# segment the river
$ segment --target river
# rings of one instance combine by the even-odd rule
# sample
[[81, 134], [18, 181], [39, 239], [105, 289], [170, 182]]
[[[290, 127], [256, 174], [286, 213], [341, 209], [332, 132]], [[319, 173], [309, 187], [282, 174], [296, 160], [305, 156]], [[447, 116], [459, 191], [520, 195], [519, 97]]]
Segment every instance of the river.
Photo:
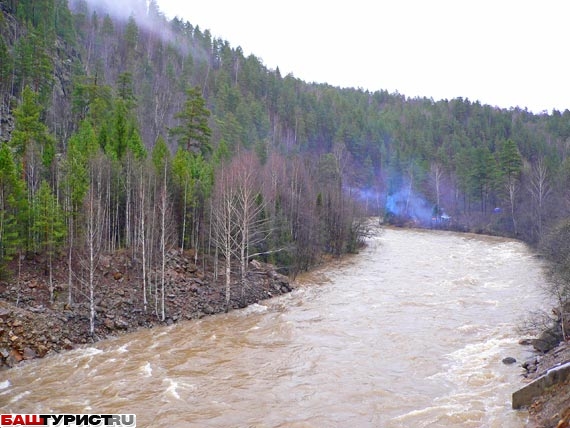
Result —
[[511, 410], [511, 393], [522, 384], [520, 365], [505, 366], [500, 360], [510, 355], [520, 361], [530, 356], [530, 348], [519, 345], [518, 327], [530, 310], [543, 309], [547, 299], [541, 290], [543, 280], [540, 262], [522, 243], [506, 239], [441, 232], [388, 229], [369, 241], [367, 249], [337, 265], [303, 276], [292, 293], [231, 313], [134, 333], [28, 363], [0, 373], [0, 409], [5, 413], [136, 413], [138, 427], [524, 427], [527, 414]]

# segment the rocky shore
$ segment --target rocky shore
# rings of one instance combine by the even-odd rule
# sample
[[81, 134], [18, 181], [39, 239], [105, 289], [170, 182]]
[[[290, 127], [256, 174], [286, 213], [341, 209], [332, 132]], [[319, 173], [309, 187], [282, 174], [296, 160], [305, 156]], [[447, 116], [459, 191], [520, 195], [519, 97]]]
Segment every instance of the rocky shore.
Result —
[[[529, 421], [526, 428], [566, 428], [570, 427], [570, 378], [548, 389], [529, 406]], [[529, 362], [523, 363], [523, 369], [528, 370], [527, 365], [533, 372], [526, 372], [525, 375], [529, 382], [545, 374], [548, 370], [562, 365], [570, 361], [570, 344], [562, 343], [545, 354], [538, 355]]]
[[[143, 328], [172, 324], [181, 320], [194, 319], [226, 311], [224, 281], [223, 275], [216, 280], [211, 270], [203, 266], [213, 266], [212, 260], [196, 260], [192, 252], [181, 253], [173, 250], [169, 253], [166, 271], [167, 282], [165, 299], [166, 307], [166, 320], [160, 322], [155, 309], [155, 300], [149, 302], [145, 313], [143, 306], [140, 271], [130, 259], [129, 255], [121, 253], [103, 257], [99, 264], [96, 293], [96, 316], [94, 337], [89, 334], [89, 308], [86, 297], [86, 291], [76, 279], [72, 292], [72, 305], [68, 303], [68, 272], [64, 260], [60, 263], [54, 273], [55, 297], [52, 303], [49, 298], [48, 276], [44, 272], [42, 260], [24, 260], [18, 278], [13, 274], [11, 279], [0, 281], [0, 369], [12, 367], [20, 362], [71, 349], [80, 344], [84, 344]], [[244, 287], [234, 281], [230, 309], [240, 308], [292, 290], [288, 277], [278, 273], [273, 266], [255, 261], [250, 264]], [[18, 267], [12, 266], [12, 272], [18, 272]]]
[[[561, 319], [559, 318], [537, 338], [530, 341], [536, 351], [536, 356], [522, 363], [523, 373], [526, 382], [531, 382], [543, 376], [550, 370], [570, 362], [570, 343], [563, 341]], [[526, 428], [570, 428], [570, 379], [566, 379], [546, 389], [529, 407], [529, 421]], [[565, 307], [565, 311], [570, 309]]]

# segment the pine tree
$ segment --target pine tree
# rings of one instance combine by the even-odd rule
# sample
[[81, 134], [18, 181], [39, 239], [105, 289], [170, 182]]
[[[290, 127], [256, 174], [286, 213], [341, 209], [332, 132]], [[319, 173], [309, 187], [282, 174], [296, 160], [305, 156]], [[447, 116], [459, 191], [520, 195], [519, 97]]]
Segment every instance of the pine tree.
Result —
[[26, 218], [27, 200], [25, 196], [24, 183], [20, 178], [10, 148], [5, 144], [0, 145], [0, 277], [4, 276], [5, 272], [6, 264], [18, 251], [22, 251], [25, 233], [23, 227]]
[[211, 113], [206, 107], [206, 101], [202, 96], [199, 87], [191, 88], [186, 91], [187, 97], [183, 110], [174, 116], [182, 122], [180, 126], [170, 129], [170, 133], [178, 139], [178, 143], [187, 150], [196, 153], [200, 153], [205, 156], [210, 153], [212, 149], [210, 144], [211, 130], [208, 125], [208, 119]]
[[509, 139], [503, 143], [499, 156], [499, 167], [501, 171], [505, 190], [508, 196], [514, 235], [518, 235], [517, 223], [515, 213], [516, 193], [517, 195], [520, 185], [520, 176], [522, 165], [521, 155], [516, 144], [513, 140]]

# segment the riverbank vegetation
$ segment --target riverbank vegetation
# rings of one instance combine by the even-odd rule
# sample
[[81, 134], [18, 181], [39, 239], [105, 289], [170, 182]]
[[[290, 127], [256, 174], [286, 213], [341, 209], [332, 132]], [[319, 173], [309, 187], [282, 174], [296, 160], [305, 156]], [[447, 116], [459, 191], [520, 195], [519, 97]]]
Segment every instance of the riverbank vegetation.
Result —
[[[363, 219], [369, 214], [428, 227], [440, 227], [511, 236], [541, 247], [557, 268], [553, 283], [561, 300], [562, 316], [566, 316], [569, 249], [560, 238], [567, 228], [570, 199], [570, 110], [534, 113], [520, 107], [500, 108], [465, 99], [440, 100], [306, 82], [264, 66], [262, 60], [214, 36], [194, 22], [164, 18], [155, 1], [129, 0], [113, 12], [101, 4], [82, 0], [13, 0], [0, 2], [0, 273], [4, 281], [19, 282], [19, 265], [28, 259], [40, 259], [51, 301], [64, 300], [68, 305], [89, 302], [90, 331], [94, 332], [101, 258], [126, 251], [139, 273], [140, 308], [148, 311], [149, 301], [160, 301], [154, 316], [160, 320], [168, 319], [168, 264], [171, 251], [191, 250], [230, 292], [233, 284], [243, 282], [253, 258], [272, 263], [282, 272], [293, 275], [314, 265], [325, 255], [356, 251], [366, 233]], [[64, 284], [53, 272], [67, 272]]]

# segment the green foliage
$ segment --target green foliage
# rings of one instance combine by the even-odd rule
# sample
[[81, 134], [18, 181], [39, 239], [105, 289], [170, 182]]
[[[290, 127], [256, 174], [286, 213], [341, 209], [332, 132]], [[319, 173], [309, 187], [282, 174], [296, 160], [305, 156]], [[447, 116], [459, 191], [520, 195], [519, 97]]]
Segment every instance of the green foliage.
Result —
[[166, 143], [160, 136], [152, 151], [152, 162], [156, 172], [158, 176], [162, 176], [164, 172], [165, 167], [167, 168], [170, 161], [170, 152]]
[[213, 154], [212, 160], [214, 165], [219, 166], [223, 162], [228, 161], [231, 157], [231, 152], [228, 147], [228, 145], [224, 139], [219, 141], [219, 142], [217, 147]]
[[114, 160], [122, 160], [125, 156], [128, 150], [139, 160], [146, 157], [146, 150], [143, 143], [137, 128], [135, 120], [129, 107], [129, 102], [122, 98], [115, 99], [115, 105], [112, 114], [112, 126], [105, 139], [104, 149], [106, 154]]
[[35, 146], [39, 149], [42, 159], [43, 164], [46, 168], [50, 166], [55, 156], [55, 139], [50, 135], [47, 127], [40, 120], [40, 116], [42, 109], [37, 100], [37, 94], [28, 87], [25, 87], [23, 95], [23, 101], [14, 112], [15, 120], [15, 128], [12, 134], [11, 145], [14, 149], [17, 156], [20, 161], [25, 162], [27, 153], [29, 152], [31, 146]]
[[174, 116], [183, 123], [179, 126], [171, 129], [170, 133], [177, 138], [180, 145], [188, 150], [205, 155], [209, 154], [212, 150], [210, 142], [211, 130], [208, 125], [208, 119], [211, 113], [206, 107], [206, 103], [198, 87], [186, 89], [187, 98], [183, 110]]
[[138, 42], [139, 30], [135, 20], [133, 16], [131, 16], [128, 21], [125, 32], [124, 39], [126, 46], [127, 52], [134, 52]]
[[501, 171], [508, 181], [518, 177], [521, 172], [522, 166], [522, 159], [517, 146], [513, 140], [509, 139], [502, 144], [501, 150], [499, 154], [499, 162]]
[[74, 82], [72, 96], [72, 112], [77, 115], [79, 121], [89, 118], [94, 126], [97, 128], [101, 127], [107, 119], [111, 110], [112, 112], [113, 100], [112, 91], [110, 87], [105, 85], [98, 85], [96, 79], [85, 76], [77, 76]]
[[127, 142], [127, 147], [130, 152], [134, 155], [135, 159], [139, 161], [145, 159], [147, 155], [147, 152], [142, 140], [140, 134], [137, 129], [133, 126], [130, 130], [130, 135]]
[[64, 172], [63, 183], [68, 192], [71, 199], [71, 207], [73, 215], [77, 215], [81, 206], [83, 203], [89, 187], [89, 161], [94, 158], [99, 151], [99, 147], [95, 133], [89, 121], [84, 120], [80, 125], [78, 132], [73, 135], [69, 141], [66, 156], [63, 167]]
[[41, 184], [36, 196], [34, 203], [34, 222], [32, 228], [38, 243], [43, 252], [50, 257], [55, 256], [57, 252], [63, 245], [66, 234], [66, 229], [63, 211], [51, 189], [48, 183], [44, 180]]
[[2, 37], [0, 37], [0, 94], [5, 94], [8, 90], [8, 85], [10, 81], [10, 76], [12, 72], [12, 65], [13, 61], [7, 45]]
[[28, 26], [23, 36], [19, 38], [15, 46], [14, 53], [15, 65], [14, 63], [15, 79], [15, 83], [20, 93], [26, 86], [30, 86], [39, 94], [39, 98], [42, 103], [46, 104], [49, 96], [52, 90], [53, 76], [53, 62], [50, 42], [48, 38], [38, 29]]
[[20, 178], [11, 150], [5, 143], [0, 146], [0, 277], [4, 276], [5, 272], [5, 265], [23, 245], [23, 232], [22, 225], [24, 224], [26, 216], [27, 200], [25, 196], [25, 188], [24, 184]]
[[[230, 164], [235, 154], [254, 149], [262, 166], [271, 170], [263, 197], [268, 206], [267, 219], [279, 230], [273, 233], [271, 245], [289, 249], [271, 257], [300, 269], [317, 260], [323, 248], [337, 252], [356, 248], [359, 231], [345, 220], [354, 217], [344, 191], [366, 188], [376, 201], [410, 188], [431, 209], [437, 202], [460, 225], [464, 222], [478, 228], [494, 221], [492, 208], [506, 202], [505, 184], [517, 184], [519, 193], [510, 192], [512, 219], [521, 219], [520, 231], [532, 230], [531, 198], [527, 185], [531, 173], [529, 167], [539, 158], [547, 159], [553, 201], [568, 200], [570, 179], [567, 142], [570, 137], [570, 111], [536, 115], [520, 109], [498, 109], [462, 98], [437, 101], [381, 91], [372, 92], [310, 83], [265, 67], [259, 58], [249, 55], [192, 24], [176, 18], [168, 22], [152, 0], [144, 12], [145, 25], [140, 25], [137, 7], [130, 18], [117, 21], [108, 14], [94, 12], [88, 2], [75, 1], [76, 16], [71, 16], [65, 0], [9, 1], [22, 23], [14, 37], [0, 38], [0, 100], [5, 108], [12, 99], [22, 99], [15, 111], [16, 127], [7, 143], [19, 177], [28, 180], [22, 199], [32, 202], [43, 178], [53, 186], [53, 192], [65, 197], [66, 211], [81, 215], [88, 163], [101, 150], [101, 165], [105, 165], [105, 200], [114, 206], [105, 207], [108, 248], [129, 244], [125, 224], [139, 215], [136, 197], [142, 190], [133, 178], [133, 161], [142, 161], [152, 149], [152, 165], [162, 177], [166, 166], [169, 191], [176, 194], [179, 206], [184, 192], [189, 205], [176, 211], [175, 221], [190, 220], [197, 235], [206, 236], [208, 210], [215, 170]], [[544, 226], [567, 216], [561, 204], [552, 204]], [[179, 145], [171, 166], [168, 145], [161, 137], [169, 134]], [[430, 168], [435, 163], [441, 166], [441, 186], [436, 193]], [[62, 163], [54, 164], [56, 145], [50, 131], [57, 132]], [[19, 221], [21, 210], [14, 208], [5, 224]], [[510, 228], [503, 217], [494, 232], [506, 233]], [[347, 148], [341, 159], [335, 151], [339, 147]], [[56, 76], [60, 91], [51, 93]], [[73, 85], [68, 86], [67, 73], [72, 71]], [[147, 177], [143, 188], [152, 187]], [[130, 224], [129, 235], [138, 226]]]
[[469, 184], [472, 195], [479, 198], [482, 212], [486, 213], [488, 208], [489, 196], [496, 186], [499, 170], [498, 171], [496, 160], [490, 151], [485, 147], [483, 148], [475, 149], [471, 155], [471, 166], [469, 180]]
[[136, 98], [134, 94], [133, 83], [133, 78], [131, 73], [126, 72], [119, 75], [117, 84], [118, 88], [118, 96], [125, 104], [127, 110], [131, 111], [136, 105]]

